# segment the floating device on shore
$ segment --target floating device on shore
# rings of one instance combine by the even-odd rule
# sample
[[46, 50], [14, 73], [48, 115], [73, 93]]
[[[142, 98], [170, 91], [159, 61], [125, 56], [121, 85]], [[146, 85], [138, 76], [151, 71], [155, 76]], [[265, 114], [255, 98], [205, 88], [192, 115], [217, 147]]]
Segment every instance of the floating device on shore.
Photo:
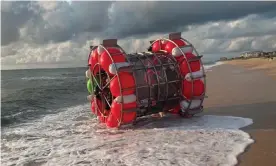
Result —
[[179, 115], [185, 117], [190, 117], [203, 111], [203, 102], [205, 97], [206, 85], [205, 73], [201, 57], [191, 43], [181, 37], [181, 33], [171, 33], [168, 38], [158, 39], [150, 42], [151, 44], [147, 51], [138, 53], [133, 53], [127, 54], [117, 43], [117, 39], [111, 39], [103, 40], [103, 43], [97, 46], [91, 46], [91, 51], [89, 55], [88, 62], [89, 69], [86, 73], [87, 81], [87, 87], [89, 94], [88, 99], [91, 103], [91, 107], [92, 113], [96, 115], [101, 123], [105, 123], [107, 127], [116, 128], [126, 124], [134, 123], [140, 117], [155, 114], [161, 112], [166, 112]]

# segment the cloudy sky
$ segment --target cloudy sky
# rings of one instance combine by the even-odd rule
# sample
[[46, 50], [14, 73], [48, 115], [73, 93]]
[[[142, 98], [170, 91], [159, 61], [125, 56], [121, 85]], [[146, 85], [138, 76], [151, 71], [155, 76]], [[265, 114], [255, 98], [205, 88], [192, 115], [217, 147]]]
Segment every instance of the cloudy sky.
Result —
[[47, 1], [29, 2], [10, 2], [1, 2], [1, 63], [3, 69], [17, 68], [54, 67], [85, 66], [87, 61], [87, 57], [89, 50], [89, 45], [99, 44], [103, 39], [112, 38], [117, 38], [121, 46], [127, 52], [144, 51], [149, 45], [149, 41], [167, 34], [171, 32], [182, 32], [182, 36], [194, 44], [197, 50], [204, 55], [206, 59], [213, 59], [222, 56], [228, 56], [237, 54], [244, 51], [259, 50], [269, 51], [276, 50], [276, 2], [172, 2], [159, 2], [155, 1], [145, 2], [113, 2], [109, 1], [103, 2], [73, 2], [62, 1], [56, 2]]

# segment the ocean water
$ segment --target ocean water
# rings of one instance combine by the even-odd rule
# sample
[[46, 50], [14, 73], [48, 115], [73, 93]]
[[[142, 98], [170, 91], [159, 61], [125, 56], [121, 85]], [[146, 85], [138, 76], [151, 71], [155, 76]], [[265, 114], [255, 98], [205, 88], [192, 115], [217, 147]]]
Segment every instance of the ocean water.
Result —
[[[53, 166], [74, 165], [121, 165], [133, 166], [142, 165], [207, 165], [233, 165], [237, 163], [236, 156], [242, 152], [247, 146], [253, 142], [249, 135], [238, 129], [253, 123], [252, 119], [238, 117], [220, 116], [200, 116], [190, 119], [183, 119], [173, 116], [168, 116], [163, 119], [159, 120], [146, 117], [139, 122], [136, 126], [131, 126], [118, 130], [110, 129], [106, 129], [105, 125], [98, 123], [96, 117], [91, 115], [90, 106], [86, 98], [87, 94], [85, 79], [85, 74], [86, 68], [68, 68], [66, 69], [42, 69], [1, 71], [1, 165], [49, 165]], [[205, 67], [208, 69], [215, 65], [210, 63]]]
[[69, 68], [65, 69], [38, 69], [16, 70], [1, 71], [1, 126], [4, 127], [13, 124], [27, 122], [30, 120], [36, 119], [47, 114], [52, 114], [57, 112], [61, 108], [73, 106], [85, 103], [87, 94], [85, 79], [85, 74], [86, 68]]

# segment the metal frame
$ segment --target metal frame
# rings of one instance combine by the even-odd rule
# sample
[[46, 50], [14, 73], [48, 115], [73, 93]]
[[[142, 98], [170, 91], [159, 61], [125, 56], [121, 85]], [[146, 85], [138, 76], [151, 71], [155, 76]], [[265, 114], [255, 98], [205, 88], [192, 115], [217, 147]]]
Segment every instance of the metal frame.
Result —
[[[142, 52], [143, 53], [126, 54], [124, 50], [118, 45], [116, 39], [112, 39], [104, 40], [103, 43], [97, 46], [91, 46], [91, 50], [89, 55], [89, 59], [90, 58], [92, 51], [99, 47], [103, 48], [107, 53], [115, 67], [115, 74], [111, 79], [107, 72], [105, 72], [108, 78], [108, 80], [105, 85], [101, 84], [104, 82], [101, 77], [102, 75], [102, 69], [99, 63], [100, 54], [98, 57], [98, 63], [93, 66], [93, 70], [91, 73], [91, 78], [94, 80], [90, 83], [96, 82], [95, 83], [100, 91], [101, 103], [103, 107], [107, 103], [111, 109], [111, 104], [107, 100], [103, 93], [103, 90], [108, 87], [111, 81], [117, 76], [120, 90], [120, 96], [122, 96], [124, 90], [128, 90], [133, 88], [122, 89], [121, 81], [119, 76], [119, 72], [123, 71], [127, 71], [131, 73], [134, 79], [135, 85], [134, 89], [136, 94], [136, 102], [138, 108], [126, 110], [123, 110], [124, 96], [120, 104], [121, 108], [121, 114], [120, 119], [117, 119], [120, 127], [123, 123], [122, 124], [123, 112], [133, 112], [141, 113], [141, 115], [137, 115], [137, 117], [145, 115], [140, 112], [141, 103], [139, 101], [139, 88], [144, 88], [148, 87], [148, 104], [146, 108], [146, 115], [154, 113], [158, 113], [151, 110], [151, 104], [153, 101], [151, 98], [151, 88], [157, 86], [158, 89], [156, 103], [163, 102], [163, 109], [167, 100], [173, 100], [185, 100], [189, 102], [188, 108], [183, 111], [185, 112], [180, 111], [182, 115], [192, 115], [203, 111], [203, 106], [202, 106], [206, 91], [206, 83], [205, 72], [203, 64], [200, 56], [197, 51], [191, 43], [185, 39], [181, 37], [181, 33], [171, 33], [168, 38], [160, 38], [154, 41], [149, 42], [151, 43], [150, 48], [155, 42], [159, 42], [160, 45], [162, 41], [171, 42], [181, 51], [183, 58], [182, 62], [178, 62], [175, 57], [166, 55], [165, 56], [166, 52], [162, 53]], [[180, 64], [185, 60], [188, 65], [189, 73], [192, 73], [190, 62], [195, 60], [199, 60], [201, 69], [203, 73], [203, 77], [204, 91], [202, 95], [198, 97], [194, 96], [194, 83], [195, 79], [193, 77], [191, 78], [192, 88], [192, 95], [191, 99], [188, 99], [182, 94], [183, 90], [183, 80], [185, 80], [185, 76], [181, 75], [180, 68]], [[146, 74], [149, 69], [154, 70], [157, 75], [156, 76], [157, 83], [153, 84], [150, 84], [147, 75], [147, 85], [137, 85], [137, 79], [135, 75], [135, 71], [144, 70]], [[126, 60], [131, 66], [118, 68], [112, 57], [117, 54], [110, 54], [107, 47], [115, 47], [121, 50], [123, 52], [117, 55], [123, 55]], [[192, 50], [196, 55], [196, 59], [188, 60], [185, 54], [182, 50], [172, 39], [179, 39], [186, 43], [186, 46], [191, 46]], [[170, 83], [176, 83], [180, 82], [181, 87], [179, 92], [176, 97], [172, 97], [168, 98], [169, 92], [168, 88]], [[163, 67], [173, 65], [177, 75], [176, 78], [178, 79], [169, 82], [166, 72]], [[160, 85], [165, 84], [165, 99], [160, 101]], [[200, 99], [200, 103], [199, 107], [194, 109], [190, 109], [191, 105], [193, 99]], [[157, 67], [161, 67], [161, 71], [164, 75], [165, 82], [160, 82], [157, 72]], [[98, 74], [100, 75], [99, 82], [94, 75], [94, 71], [97, 65], [100, 69]], [[107, 118], [103, 110], [99, 110], [98, 102], [95, 102], [96, 107], [100, 114]], [[168, 59], [168, 63], [164, 64], [160, 61], [160, 56], [164, 56]], [[154, 65], [150, 58], [151, 57], [156, 58], [159, 64], [158, 65]], [[152, 65], [145, 65], [142, 58], [144, 58]], [[136, 58], [136, 62], [132, 62], [130, 58]], [[136, 65], [137, 62], [141, 63], [142, 67]], [[113, 103], [114, 98], [111, 94], [112, 101]], [[159, 112], [168, 110], [160, 110]], [[112, 114], [111, 110], [109, 114]], [[105, 109], [104, 107], [101, 109]]]
[[[201, 59], [203, 55], [199, 55], [197, 51], [193, 45], [187, 40], [181, 37], [181, 33], [179, 32], [175, 32], [177, 33], [173, 33], [169, 34], [169, 39], [165, 38], [160, 38], [150, 42], [151, 43], [150, 47], [152, 47], [155, 42], [159, 42], [160, 45], [162, 41], [165, 41], [173, 43], [181, 52], [184, 58], [181, 62], [178, 62], [178, 66], [185, 60], [188, 65], [189, 73], [193, 72], [192, 71], [190, 66], [190, 62], [194, 60], [188, 60], [185, 54], [179, 46], [174, 42], [171, 40], [178, 39], [179, 39], [188, 44], [188, 45], [185, 46], [191, 46], [191, 47], [195, 53], [197, 58], [196, 60], [199, 60], [201, 69], [203, 73], [203, 77], [204, 91], [202, 95], [198, 97], [195, 97], [194, 94], [194, 83], [195, 79], [193, 77], [192, 80], [192, 96], [190, 100], [188, 99], [182, 94], [183, 99], [189, 102], [188, 108], [186, 109], [184, 113], [193, 114], [192, 112], [198, 113], [203, 111], [203, 106], [202, 106], [204, 98], [207, 96], [205, 96], [206, 92], [206, 80], [204, 67]], [[193, 99], [200, 99], [201, 101], [200, 105], [199, 107], [194, 109], [190, 109], [191, 104]], [[182, 92], [183, 85], [183, 81], [182, 81], [181, 90]], [[183, 77], [182, 75], [182, 80], [184, 80], [185, 80], [185, 76]], [[200, 79], [202, 78], [198, 78], [196, 79]], [[160, 47], [161, 49], [161, 44]], [[176, 60], [174, 57], [173, 58]]]

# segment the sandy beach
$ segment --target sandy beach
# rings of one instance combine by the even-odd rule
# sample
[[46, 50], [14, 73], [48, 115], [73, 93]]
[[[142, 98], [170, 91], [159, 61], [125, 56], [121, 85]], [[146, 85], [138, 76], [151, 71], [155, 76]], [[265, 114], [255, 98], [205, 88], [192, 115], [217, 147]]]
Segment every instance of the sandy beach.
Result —
[[276, 61], [269, 61], [266, 59], [251, 59], [247, 60], [237, 60], [229, 61], [222, 65], [214, 67], [207, 74], [207, 96], [210, 97], [205, 100], [205, 114], [226, 115], [244, 117], [253, 119], [253, 124], [242, 129], [246, 132], [254, 139], [255, 143], [252, 144], [238, 157], [240, 166], [258, 166], [262, 165], [271, 166], [276, 165], [276, 145], [275, 141], [276, 137], [276, 90]]
[[226, 64], [237, 65], [246, 67], [247, 69], [254, 70], [262, 70], [267, 74], [276, 78], [276, 61], [274, 57], [274, 60], [262, 58], [251, 58], [253, 59], [241, 60], [237, 60], [227, 61]]

